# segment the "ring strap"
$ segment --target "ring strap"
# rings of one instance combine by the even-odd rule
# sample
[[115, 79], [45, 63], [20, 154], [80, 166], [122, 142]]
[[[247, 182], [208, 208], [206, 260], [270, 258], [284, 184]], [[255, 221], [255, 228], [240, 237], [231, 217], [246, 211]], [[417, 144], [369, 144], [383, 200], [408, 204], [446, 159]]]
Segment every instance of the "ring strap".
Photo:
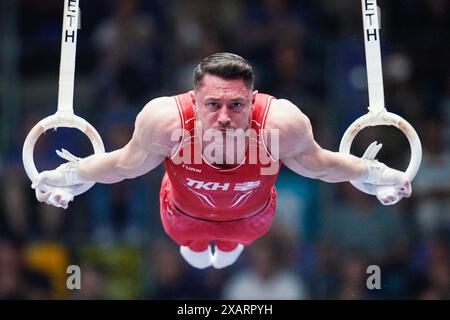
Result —
[[79, 0], [64, 0], [63, 26], [62, 30], [61, 47], [60, 67], [59, 78], [58, 103], [57, 108], [58, 112], [68, 112], [73, 113], [74, 80], [77, 39], [77, 32], [79, 25]]

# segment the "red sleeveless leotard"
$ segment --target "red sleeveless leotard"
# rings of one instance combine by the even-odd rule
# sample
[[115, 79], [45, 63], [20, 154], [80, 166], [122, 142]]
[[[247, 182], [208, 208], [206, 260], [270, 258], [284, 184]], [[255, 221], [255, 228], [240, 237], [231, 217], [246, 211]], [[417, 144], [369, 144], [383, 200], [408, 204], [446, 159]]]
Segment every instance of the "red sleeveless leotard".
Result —
[[201, 155], [202, 149], [198, 145], [200, 137], [196, 137], [194, 128], [195, 122], [195, 113], [193, 109], [193, 103], [189, 93], [185, 93], [174, 97], [179, 110], [183, 130], [182, 143], [177, 151], [163, 161], [166, 171], [163, 180], [160, 194], [161, 206], [161, 216], [165, 230], [179, 245], [188, 245], [190, 240], [228, 240], [248, 244], [266, 232], [270, 227], [275, 210], [276, 192], [274, 184], [278, 176], [280, 162], [272, 158], [260, 136], [261, 131], [264, 127], [266, 117], [272, 101], [274, 97], [264, 94], [256, 94], [251, 124], [252, 134], [245, 152], [245, 159], [241, 164], [226, 169], [215, 166], [206, 162]]

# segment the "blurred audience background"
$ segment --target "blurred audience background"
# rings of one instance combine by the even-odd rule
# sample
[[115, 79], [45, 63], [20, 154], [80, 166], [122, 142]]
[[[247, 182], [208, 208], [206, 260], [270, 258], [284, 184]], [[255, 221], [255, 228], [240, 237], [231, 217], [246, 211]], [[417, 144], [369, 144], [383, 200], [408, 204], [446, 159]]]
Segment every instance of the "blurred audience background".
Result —
[[[223, 270], [196, 270], [187, 265], [178, 253], [178, 246], [164, 234], [160, 221], [158, 196], [163, 170], [161, 166], [143, 177], [113, 185], [95, 185], [89, 192], [77, 197], [66, 211], [38, 203], [22, 166], [21, 148], [27, 132], [42, 118], [56, 112], [61, 26], [63, 1], [11, 0], [0, 3], [0, 196], [0, 299], [402, 299], [450, 299], [450, 88], [450, 2], [445, 0], [378, 1], [382, 11], [382, 48], [387, 109], [409, 120], [423, 142], [423, 163], [413, 185], [413, 196], [392, 207], [382, 206], [375, 198], [359, 192], [349, 184], [328, 184], [298, 176], [284, 168], [277, 182], [279, 197], [275, 222], [269, 234], [248, 247], [234, 266]], [[155, 97], [173, 95], [192, 89], [192, 69], [203, 57], [218, 51], [234, 52], [248, 59], [255, 68], [257, 90], [293, 101], [311, 119], [316, 139], [323, 147], [337, 151], [342, 134], [352, 121], [367, 112], [368, 99], [360, 1], [227, 0], [205, 1], [81, 0], [81, 29], [78, 34], [77, 61], [74, 110], [98, 129], [108, 151], [122, 147], [131, 136], [135, 117], [146, 102]], [[379, 159], [402, 170], [406, 169], [410, 153], [407, 139], [395, 128], [377, 127], [364, 130], [356, 139], [352, 152], [359, 156], [374, 139], [384, 143]], [[82, 157], [92, 153], [89, 142], [82, 134], [70, 129], [60, 129], [41, 137], [35, 149], [35, 160], [39, 170], [54, 168], [59, 162], [53, 150], [63, 147]], [[66, 267], [73, 264], [81, 266], [81, 290], [66, 289]], [[367, 290], [368, 265], [379, 265], [381, 272], [381, 290]]]

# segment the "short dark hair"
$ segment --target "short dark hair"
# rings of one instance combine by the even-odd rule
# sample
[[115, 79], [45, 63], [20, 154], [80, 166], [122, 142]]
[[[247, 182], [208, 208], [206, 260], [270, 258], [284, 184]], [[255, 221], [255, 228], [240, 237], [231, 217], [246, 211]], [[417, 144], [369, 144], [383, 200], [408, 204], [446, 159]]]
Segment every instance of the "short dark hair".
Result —
[[198, 88], [205, 74], [209, 74], [217, 76], [221, 78], [233, 80], [242, 78], [247, 88], [252, 89], [254, 84], [254, 76], [252, 66], [245, 59], [238, 55], [230, 53], [223, 52], [221, 53], [216, 53], [209, 56], [202, 60], [196, 67], [194, 71], [194, 88]]

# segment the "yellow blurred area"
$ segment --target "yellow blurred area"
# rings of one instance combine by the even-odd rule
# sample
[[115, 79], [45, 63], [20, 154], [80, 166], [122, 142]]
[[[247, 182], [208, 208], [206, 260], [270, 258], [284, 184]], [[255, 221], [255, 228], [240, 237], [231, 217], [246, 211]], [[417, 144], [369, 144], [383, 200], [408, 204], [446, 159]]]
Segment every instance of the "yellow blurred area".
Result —
[[47, 275], [51, 281], [52, 287], [52, 298], [57, 299], [62, 299], [68, 297], [68, 292], [66, 286], [66, 277], [67, 279], [66, 269], [70, 264], [70, 259], [66, 248], [62, 245], [57, 243], [44, 241], [35, 243], [25, 249], [24, 254], [24, 260], [25, 264], [30, 270]]

